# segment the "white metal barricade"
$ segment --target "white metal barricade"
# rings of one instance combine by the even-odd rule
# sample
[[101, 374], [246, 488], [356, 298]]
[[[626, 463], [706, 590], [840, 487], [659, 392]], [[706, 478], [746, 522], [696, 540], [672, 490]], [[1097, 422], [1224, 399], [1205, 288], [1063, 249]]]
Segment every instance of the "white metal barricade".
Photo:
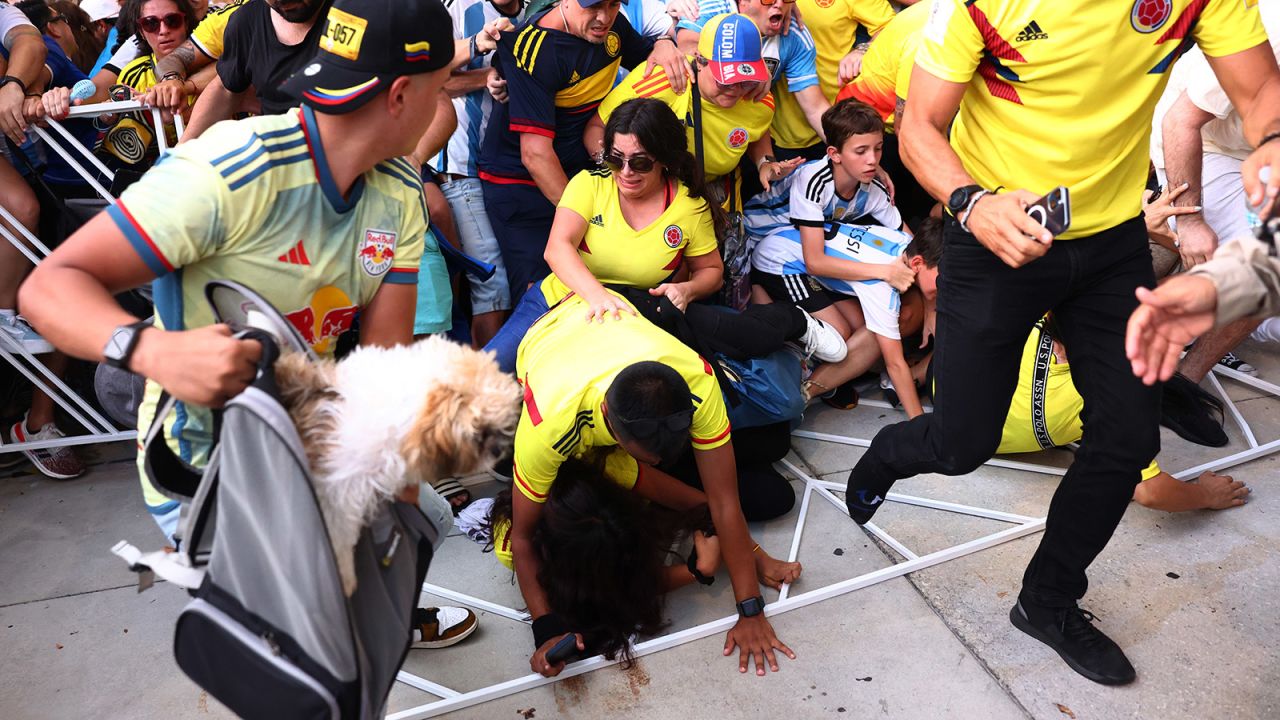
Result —
[[[0, 453], [136, 439], [136, 432], [132, 429], [120, 429], [50, 371], [8, 333], [0, 332], [0, 356], [87, 430], [85, 434], [50, 440], [0, 444]], [[47, 118], [48, 129], [35, 125], [31, 126], [49, 149], [57, 153], [108, 203], [113, 204], [117, 201], [98, 180], [98, 175], [114, 180], [114, 173], [77, 140], [61, 123]], [[92, 117], [123, 112], [149, 111], [157, 129], [156, 138], [161, 154], [167, 152], [168, 147], [160, 110], [135, 101], [118, 101], [72, 107], [69, 117]], [[21, 239], [0, 224], [0, 237], [21, 251], [33, 265], [38, 263], [51, 252], [48, 246], [20, 224], [7, 209], [0, 207], [0, 217], [19, 232]], [[184, 130], [180, 115], [174, 118], [179, 138]], [[86, 162], [93, 170], [86, 168]]]
[[[765, 606], [766, 616], [775, 616], [843, 595], [996, 546], [1044, 530], [1045, 519], [889, 492], [887, 501], [980, 517], [1010, 524], [1008, 528], [931, 553], [919, 555], [879, 526], [869, 523], [862, 528], [901, 556], [903, 560], [884, 568], [795, 595], [790, 594], [790, 585], [783, 586], [776, 601]], [[555, 679], [531, 674], [467, 692], [461, 692], [402, 670], [397, 680], [441, 699], [388, 715], [389, 720], [414, 720], [433, 717], [607, 667], [622, 661], [596, 656], [571, 663]], [[843, 514], [847, 513], [845, 503], [834, 492], [844, 492], [844, 485], [813, 478], [788, 460], [779, 463], [788, 474], [805, 483], [788, 556], [789, 561], [796, 561], [812, 497], [816, 494], [831, 503]], [[737, 613], [725, 617], [644, 641], [633, 646], [635, 657], [641, 657], [729, 630], [738, 620]], [[527, 613], [429, 583], [423, 583], [423, 592], [527, 625], [530, 621]], [[864, 446], [868, 441], [797, 430], [793, 436]], [[1060, 475], [1062, 469], [996, 460], [988, 464]], [[889, 407], [886, 403], [864, 400], [862, 406]]]
[[[1010, 524], [1009, 528], [920, 556], [876, 523], [868, 523], [861, 528], [902, 557], [902, 561], [878, 570], [796, 595], [790, 595], [790, 585], [784, 585], [777, 600], [766, 607], [766, 616], [785, 613], [978, 552], [1044, 530], [1045, 519], [890, 492], [885, 501], [984, 518]], [[452, 689], [403, 670], [397, 680], [441, 699], [388, 715], [389, 720], [418, 720], [480, 704], [619, 663], [597, 656], [569, 664], [559, 676], [552, 678], [531, 674], [467, 692]], [[1205, 470], [1220, 470], [1280, 452], [1280, 439], [1260, 444], [1246, 420], [1213, 373], [1208, 380], [1222, 398], [1227, 412], [1240, 429], [1249, 448], [1173, 474], [1180, 480], [1194, 479]], [[805, 483], [787, 560], [796, 561], [812, 497], [816, 494], [832, 504], [842, 513], [847, 512], [844, 501], [834, 493], [844, 491], [844, 484], [814, 478], [785, 459], [780, 465], [794, 477]], [[634, 644], [636, 658], [728, 631], [737, 620], [736, 614]], [[425, 582], [423, 592], [527, 625], [531, 621], [527, 613]], [[1065, 468], [993, 457], [985, 465], [1058, 476], [1065, 474]], [[1280, 398], [1280, 386], [1218, 366], [1215, 373]], [[870, 439], [800, 430], [793, 433], [795, 437], [868, 448]], [[860, 406], [880, 408], [892, 407], [883, 401], [861, 399]]]

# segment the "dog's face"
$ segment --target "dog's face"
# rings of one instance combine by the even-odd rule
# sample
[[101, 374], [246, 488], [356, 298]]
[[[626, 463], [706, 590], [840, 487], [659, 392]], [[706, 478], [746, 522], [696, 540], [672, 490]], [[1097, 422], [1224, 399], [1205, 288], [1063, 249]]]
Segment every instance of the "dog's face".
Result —
[[514, 378], [500, 370], [492, 355], [455, 345], [447, 358], [449, 369], [446, 378], [428, 390], [411, 429], [403, 441], [403, 453], [411, 467], [425, 480], [468, 474], [489, 468], [511, 448], [521, 408], [519, 387]]

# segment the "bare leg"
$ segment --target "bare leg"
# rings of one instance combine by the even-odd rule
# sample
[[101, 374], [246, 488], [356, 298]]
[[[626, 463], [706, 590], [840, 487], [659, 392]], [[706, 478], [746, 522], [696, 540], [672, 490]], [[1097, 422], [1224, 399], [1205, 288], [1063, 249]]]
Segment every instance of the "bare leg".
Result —
[[1194, 382], [1200, 382], [1212, 369], [1219, 359], [1236, 347], [1256, 329], [1261, 321], [1253, 318], [1243, 318], [1227, 325], [1210, 331], [1200, 338], [1196, 342], [1179, 364], [1179, 371]]
[[[0, 157], [0, 205], [10, 212], [21, 224], [34, 233], [38, 225], [40, 208], [32, 189], [5, 158]], [[8, 241], [0, 240], [0, 309], [16, 309], [18, 287], [32, 267], [30, 261]], [[0, 224], [16, 238], [21, 239], [23, 234], [1, 219]]]
[[472, 317], [472, 324], [471, 331], [473, 348], [479, 349], [484, 347], [494, 336], [502, 326], [508, 314], [504, 309], [477, 314]]
[[1134, 500], [1145, 507], [1170, 512], [1180, 512], [1205, 509], [1226, 509], [1243, 505], [1250, 491], [1242, 482], [1236, 481], [1230, 476], [1219, 475], [1207, 470], [1195, 482], [1182, 482], [1163, 472], [1151, 479], [1141, 482], [1135, 487]]
[[[27, 418], [27, 428], [33, 432], [37, 431], [46, 424], [54, 421], [54, 404], [51, 398], [37, 387], [33, 387], [31, 405]], [[41, 356], [41, 360], [54, 375], [60, 378], [64, 377], [68, 362], [67, 357], [58, 351]]]

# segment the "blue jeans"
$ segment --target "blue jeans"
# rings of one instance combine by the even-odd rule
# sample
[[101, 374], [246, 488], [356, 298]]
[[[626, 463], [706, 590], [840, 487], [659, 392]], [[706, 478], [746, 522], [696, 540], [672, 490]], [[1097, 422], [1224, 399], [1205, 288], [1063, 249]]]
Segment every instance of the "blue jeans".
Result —
[[474, 258], [493, 264], [496, 270], [492, 277], [485, 281], [469, 278], [472, 314], [477, 315], [490, 312], [510, 310], [511, 306], [507, 276], [498, 242], [491, 225], [485, 206], [481, 181], [477, 178], [467, 177], [446, 182], [440, 187], [452, 212], [462, 250]]
[[518, 347], [533, 323], [549, 309], [544, 295], [540, 288], [536, 285], [524, 294], [509, 317], [498, 332], [482, 350], [494, 352], [500, 368], [505, 372], [514, 373]]

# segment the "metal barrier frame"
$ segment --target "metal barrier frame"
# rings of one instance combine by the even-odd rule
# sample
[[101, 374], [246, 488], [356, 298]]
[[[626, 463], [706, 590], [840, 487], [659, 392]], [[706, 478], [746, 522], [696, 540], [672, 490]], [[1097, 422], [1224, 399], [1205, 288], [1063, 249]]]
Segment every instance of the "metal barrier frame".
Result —
[[[903, 560], [887, 567], [795, 595], [790, 595], [791, 585], [783, 585], [777, 600], [764, 608], [766, 616], [775, 616], [843, 595], [996, 546], [1044, 530], [1045, 519], [889, 492], [886, 501], [974, 516], [1011, 524], [1009, 528], [920, 556], [873, 522], [861, 528], [894, 550]], [[569, 664], [556, 678], [530, 674], [467, 692], [460, 692], [401, 669], [397, 676], [398, 681], [441, 699], [388, 715], [388, 720], [418, 720], [469, 707], [613, 665], [621, 661], [597, 656]], [[843, 514], [847, 512], [844, 502], [833, 493], [845, 491], [841, 484], [813, 478], [788, 460], [782, 460], [780, 467], [805, 484], [788, 555], [788, 561], [796, 561], [812, 497], [816, 494], [832, 504]], [[737, 613], [638, 643], [633, 646], [634, 656], [640, 657], [698, 640], [730, 629], [738, 620]], [[529, 614], [430, 583], [423, 583], [422, 592], [525, 624], [530, 622]], [[792, 436], [863, 446], [870, 442], [855, 438], [798, 431]], [[1064, 470], [1026, 463], [1015, 463], [1015, 469], [1060, 475]], [[887, 404], [863, 400], [862, 405], [888, 408]], [[1008, 461], [994, 460], [989, 465], [1011, 467]]]
[[[0, 454], [56, 447], [65, 447], [136, 439], [136, 430], [121, 430], [51, 372], [16, 340], [7, 333], [0, 332], [0, 356], [33, 384], [52, 399], [54, 403], [79, 423], [88, 433], [58, 439], [0, 444]], [[45, 122], [52, 132], [33, 123], [32, 128], [48, 147], [59, 155], [108, 203], [115, 204], [116, 198], [96, 179], [98, 174], [114, 180], [114, 174], [60, 123], [47, 118]], [[161, 155], [169, 150], [160, 110], [135, 101], [119, 101], [72, 107], [68, 117], [91, 117], [118, 112], [149, 111], [155, 125], [157, 142]], [[18, 249], [33, 265], [37, 265], [51, 253], [50, 249], [25, 227], [6, 209], [0, 206], [0, 217], [21, 235], [21, 239], [4, 226], [0, 224], [0, 237]], [[180, 138], [184, 129], [180, 115], [175, 117], [175, 127]], [[72, 153], [78, 153], [96, 172], [89, 171]]]
[[[974, 516], [1011, 524], [1009, 528], [921, 556], [873, 522], [861, 527], [903, 558], [902, 562], [793, 596], [790, 585], [783, 585], [778, 600], [766, 606], [766, 616], [778, 615], [981, 551], [1044, 530], [1045, 519], [890, 492], [885, 501]], [[597, 656], [569, 664], [555, 679], [531, 674], [463, 693], [402, 670], [396, 680], [441, 699], [388, 715], [389, 720], [419, 720], [462, 709], [619, 663]], [[1218, 471], [1280, 452], [1280, 439], [1260, 444], [1247, 421], [1215, 375], [1220, 375], [1280, 398], [1280, 386], [1217, 365], [1207, 379], [1223, 400], [1226, 411], [1240, 430], [1249, 448], [1178, 472], [1172, 476], [1187, 482], [1207, 470]], [[843, 484], [815, 479], [786, 459], [779, 465], [805, 484], [787, 560], [796, 561], [812, 497], [817, 494], [844, 513], [845, 503], [832, 492], [844, 492]], [[634, 656], [641, 657], [729, 630], [737, 620], [736, 614], [634, 644]], [[423, 583], [423, 592], [524, 624], [530, 624], [529, 614], [430, 583]], [[1057, 476], [1065, 475], [1066, 468], [994, 458], [984, 465]], [[868, 448], [870, 440], [848, 436], [799, 430], [794, 437]], [[888, 403], [863, 398], [860, 407], [891, 408]]]

